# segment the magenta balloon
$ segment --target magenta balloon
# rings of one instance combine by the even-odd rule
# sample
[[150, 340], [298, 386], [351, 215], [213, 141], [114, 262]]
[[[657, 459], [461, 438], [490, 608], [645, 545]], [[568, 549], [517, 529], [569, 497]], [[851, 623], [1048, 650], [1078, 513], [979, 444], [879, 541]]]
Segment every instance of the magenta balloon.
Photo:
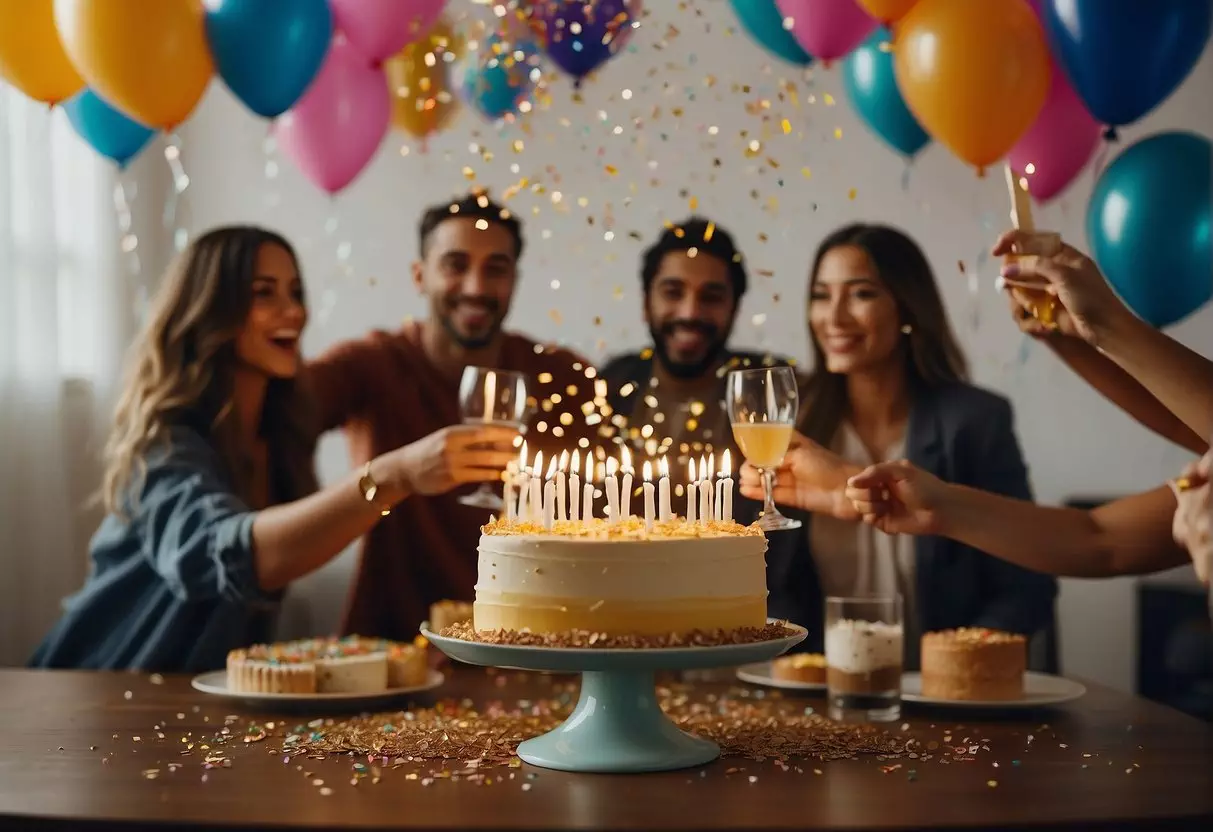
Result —
[[852, 0], [777, 0], [778, 9], [784, 17], [792, 19], [791, 32], [801, 47], [810, 55], [824, 61], [832, 61], [844, 57], [865, 40], [879, 24]]
[[382, 61], [393, 55], [406, 45], [420, 37], [431, 28], [441, 14], [447, 0], [329, 0], [336, 28], [344, 33], [351, 44], [372, 61]]
[[296, 105], [276, 121], [274, 129], [280, 148], [310, 181], [331, 194], [341, 191], [362, 171], [374, 156], [388, 130], [391, 106], [387, 79], [383, 70], [372, 65], [364, 55], [341, 37], [334, 40], [324, 64], [313, 82]]

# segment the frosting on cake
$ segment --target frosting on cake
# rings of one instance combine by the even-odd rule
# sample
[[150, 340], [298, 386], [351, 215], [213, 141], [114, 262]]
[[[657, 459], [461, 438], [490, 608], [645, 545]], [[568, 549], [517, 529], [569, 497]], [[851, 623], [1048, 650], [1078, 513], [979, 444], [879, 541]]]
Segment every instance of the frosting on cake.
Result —
[[903, 627], [898, 624], [842, 619], [833, 623], [825, 635], [825, 654], [829, 667], [851, 674], [869, 673], [880, 668], [901, 667], [903, 660]]
[[1022, 698], [1027, 656], [1027, 642], [1022, 635], [983, 628], [960, 628], [953, 630], [936, 631], [924, 634], [921, 643], [922, 685], [923, 695], [946, 700], [1011, 701]]
[[473, 620], [476, 629], [545, 632], [584, 630], [603, 633], [648, 635], [764, 626], [766, 617], [765, 537], [759, 528], [730, 522], [689, 523], [681, 519], [658, 523], [647, 530], [644, 522], [635, 518], [612, 524], [600, 519], [556, 522], [550, 530], [536, 524], [494, 520], [482, 529]]

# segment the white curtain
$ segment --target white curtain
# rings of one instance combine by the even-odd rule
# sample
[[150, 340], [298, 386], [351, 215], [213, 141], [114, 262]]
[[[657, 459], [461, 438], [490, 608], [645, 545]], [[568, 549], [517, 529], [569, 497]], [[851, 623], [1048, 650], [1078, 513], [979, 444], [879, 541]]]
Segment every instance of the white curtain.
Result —
[[0, 570], [0, 666], [23, 663], [59, 614], [62, 598], [79, 587], [87, 571], [87, 543], [100, 514], [87, 503], [99, 484], [98, 458], [114, 385], [134, 314], [128, 259], [122, 255], [114, 196], [117, 174], [73, 133], [64, 113], [51, 111], [0, 85]]

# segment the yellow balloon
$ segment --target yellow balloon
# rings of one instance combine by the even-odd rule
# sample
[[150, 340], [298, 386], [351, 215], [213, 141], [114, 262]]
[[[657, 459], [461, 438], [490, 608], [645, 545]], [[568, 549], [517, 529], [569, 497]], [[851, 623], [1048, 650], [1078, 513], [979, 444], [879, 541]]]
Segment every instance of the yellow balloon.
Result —
[[425, 36], [405, 46], [402, 50], [385, 61], [384, 65], [392, 95], [392, 122], [395, 127], [424, 142], [428, 137], [449, 125], [457, 114], [459, 107], [457, 99], [450, 89], [450, 66], [462, 53], [464, 46], [462, 39], [455, 35], [445, 20], [440, 20]]
[[917, 0], [857, 0], [858, 4], [873, 18], [885, 24], [890, 24], [898, 20], [908, 13]]
[[214, 72], [205, 31], [205, 12], [202, 0], [54, 0], [55, 19], [67, 54], [92, 89], [113, 106], [144, 125], [169, 130], [177, 128], [188, 117], [204, 93]]
[[0, 76], [32, 99], [52, 105], [58, 104], [83, 89], [86, 84], [67, 57], [55, 26], [53, 0], [0, 0]]
[[1005, 156], [1036, 119], [1046, 100], [1051, 81], [1050, 59], [1044, 33], [1029, 5], [1022, 0], [920, 0], [897, 25], [894, 47], [895, 80], [908, 106], [926, 131], [950, 148], [958, 156], [981, 170]]

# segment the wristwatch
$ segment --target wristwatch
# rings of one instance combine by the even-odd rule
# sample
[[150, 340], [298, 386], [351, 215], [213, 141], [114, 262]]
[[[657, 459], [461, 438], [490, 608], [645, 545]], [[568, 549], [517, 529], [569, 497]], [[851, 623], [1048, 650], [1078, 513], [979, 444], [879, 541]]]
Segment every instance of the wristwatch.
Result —
[[388, 516], [391, 512], [391, 507], [380, 504], [376, 499], [379, 492], [379, 485], [374, 478], [371, 472], [371, 465], [369, 460], [365, 465], [361, 476], [358, 481], [358, 487], [365, 501], [377, 509], [382, 516]]

